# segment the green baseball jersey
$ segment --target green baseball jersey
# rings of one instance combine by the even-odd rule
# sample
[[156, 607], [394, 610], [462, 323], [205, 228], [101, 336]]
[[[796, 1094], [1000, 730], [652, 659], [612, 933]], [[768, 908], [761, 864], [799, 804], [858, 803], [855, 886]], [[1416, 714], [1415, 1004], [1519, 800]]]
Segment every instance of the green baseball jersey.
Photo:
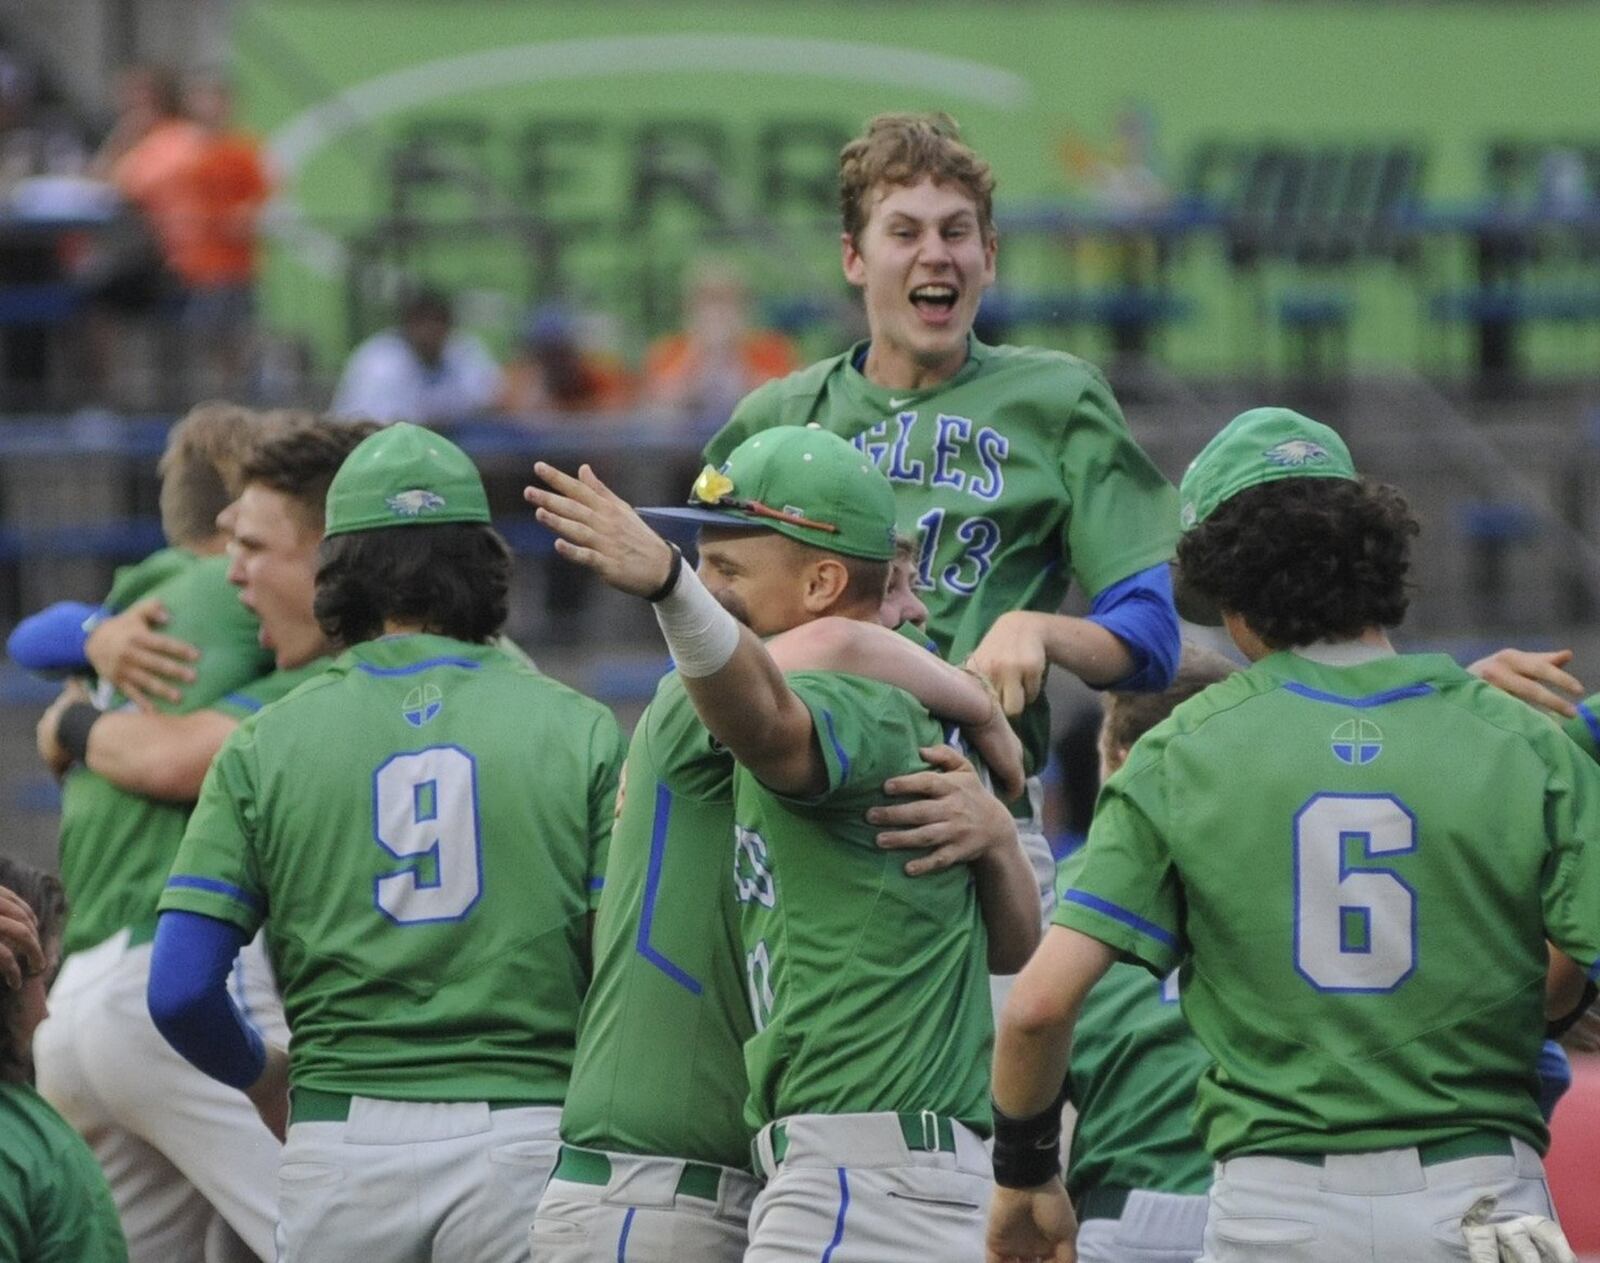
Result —
[[213, 763], [161, 901], [161, 910], [181, 909], [225, 920], [251, 935], [263, 923], [293, 1040], [290, 1077], [294, 1085], [390, 1099], [560, 1102], [570, 1070], [579, 1004], [587, 982], [587, 915], [603, 866], [622, 747], [610, 710], [514, 662], [496, 647], [412, 634], [358, 644], [315, 677], [239, 725]]
[[[63, 940], [64, 954], [89, 947], [128, 927], [139, 941], [153, 933], [157, 902], [188, 819], [189, 805], [153, 800], [123, 789], [80, 764], [63, 781], [60, 832], [60, 869], [70, 912]], [[220, 556], [201, 558], [177, 550], [166, 550], [158, 570], [166, 577], [141, 593], [161, 598], [172, 616], [163, 631], [200, 647], [196, 681], [186, 686], [180, 703], [155, 702], [165, 712], [182, 713], [208, 708], [232, 690], [256, 678], [272, 661], [259, 645], [259, 621], [239, 601], [237, 591], [227, 580], [228, 559]], [[119, 694], [104, 699], [110, 709], [123, 703]]]
[[1596, 694], [1577, 704], [1578, 716], [1564, 722], [1563, 726], [1568, 735], [1594, 760], [1600, 761], [1600, 694]]
[[1094, 936], [1164, 975], [1180, 964], [1183, 1013], [1215, 1062], [1202, 1078], [1195, 1107], [1198, 1130], [1214, 1157], [1246, 1152], [1354, 1152], [1418, 1144], [1481, 1129], [1511, 1133], [1543, 1150], [1548, 1137], [1535, 1103], [1534, 1065], [1542, 1037], [1546, 938], [1588, 968], [1600, 953], [1600, 771], [1544, 717], [1436, 655], [1406, 655], [1339, 669], [1280, 652], [1191, 699], [1143, 738], [1101, 792], [1082, 873], [1058, 906], [1055, 921]]
[[197, 554], [183, 548], [169, 546], [158, 550], [137, 562], [117, 568], [113, 575], [112, 584], [103, 605], [114, 612], [121, 612], [136, 601], [150, 595], [160, 595], [153, 590], [183, 571], [199, 559]]
[[742, 1044], [754, 1032], [745, 987], [737, 908], [728, 876], [734, 829], [732, 759], [702, 725], [676, 671], [664, 677], [634, 731], [626, 761], [624, 801], [611, 839], [605, 885], [595, 924], [595, 971], [579, 1029], [577, 1061], [562, 1116], [562, 1135], [571, 1143], [599, 1149], [682, 1158], [746, 1168], [752, 1133], [741, 1117], [746, 1094]]
[[[918, 585], [929, 612], [929, 630], [948, 661], [963, 662], [1001, 615], [1013, 610], [1057, 611], [1074, 577], [1088, 596], [1171, 557], [1178, 528], [1176, 493], [1132, 439], [1105, 379], [1088, 363], [1058, 351], [984, 344], [972, 339], [968, 360], [953, 378], [925, 392], [894, 392], [870, 382], [855, 366], [862, 346], [761, 387], [745, 399], [706, 449], [707, 459], [719, 465], [740, 441], [765, 427], [816, 423], [850, 440], [880, 466], [895, 488], [900, 529], [918, 536]], [[1049, 713], [1042, 694], [1018, 723], [1033, 768], [1044, 765]]]
[[129, 1255], [106, 1179], [87, 1144], [29, 1084], [0, 1082], [0, 1222], [0, 1263], [125, 1263]]
[[[1212, 1179], [1212, 1162], [1193, 1130], [1192, 1116], [1198, 1080], [1211, 1061], [1181, 1013], [1176, 973], [1158, 980], [1138, 964], [1118, 963], [1095, 985], [1084, 1002], [1073, 1036], [1067, 1094], [1078, 1111], [1071, 1142], [1066, 1182], [1075, 1200], [1089, 1189], [1115, 1187], [1197, 1195], [1206, 1193]], [[1070, 889], [1084, 861], [1082, 846], [1058, 868], [1058, 891]]]
[[880, 849], [863, 813], [884, 801], [883, 781], [923, 766], [918, 749], [942, 740], [939, 726], [910, 694], [876, 681], [838, 673], [800, 672], [787, 677], [792, 690], [810, 710], [827, 771], [827, 788], [804, 801], [773, 794], [743, 768], [736, 769], [734, 887], [740, 907], [744, 967], [756, 1029], [744, 1052], [751, 1093], [745, 1115], [755, 1128], [788, 1115], [925, 1110], [960, 1120], [985, 1135], [991, 1130], [987, 1077], [993, 1037], [984, 934], [971, 869], [963, 865], [912, 879], [903, 872], [908, 853]]

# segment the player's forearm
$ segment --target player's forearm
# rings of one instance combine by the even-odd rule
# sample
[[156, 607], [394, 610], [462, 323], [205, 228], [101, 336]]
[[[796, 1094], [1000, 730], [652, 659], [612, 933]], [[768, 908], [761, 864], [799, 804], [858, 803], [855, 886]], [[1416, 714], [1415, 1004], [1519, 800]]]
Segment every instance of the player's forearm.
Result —
[[189, 802], [197, 798], [211, 761], [236, 722], [214, 710], [179, 716], [121, 710], [101, 717], [89, 735], [86, 764], [94, 771], [127, 791], [168, 801]]
[[1088, 991], [1115, 959], [1111, 949], [1076, 931], [1057, 926], [1051, 928], [1014, 985], [1006, 1001], [997, 1032], [993, 1074], [993, 1096], [997, 1107], [1017, 1119], [1036, 1115], [1056, 1100], [1066, 1075], [1072, 1031]]
[[779, 667], [753, 632], [741, 625], [736, 651], [720, 669], [707, 676], [682, 675], [687, 694], [708, 731], [751, 773], [776, 792], [795, 795], [818, 793], [826, 786], [826, 768], [815, 742], [810, 712], [788, 686]]
[[146, 1001], [154, 1024], [170, 1045], [206, 1075], [244, 1091], [260, 1078], [267, 1057], [264, 1042], [243, 1017], [227, 992], [226, 980], [246, 936], [237, 927], [218, 919], [193, 913], [168, 911], [161, 914], [153, 947]]
[[987, 962], [991, 974], [1013, 974], [1024, 968], [1041, 939], [1039, 890], [1032, 868], [1017, 839], [1014, 822], [1008, 821], [1011, 835], [1009, 843], [986, 851], [973, 865], [979, 903], [987, 938]]
[[1099, 624], [1074, 616], [1054, 614], [1039, 614], [1045, 657], [1051, 664], [1068, 670], [1091, 686], [1100, 687], [1110, 686], [1127, 677], [1137, 665], [1134, 657], [1119, 637]]
[[813, 670], [835, 671], [862, 676], [898, 687], [916, 698], [935, 716], [963, 726], [980, 724], [989, 718], [994, 705], [990, 693], [971, 674], [952, 666], [893, 630], [871, 623], [840, 617], [826, 617], [784, 633], [766, 643], [769, 653], [782, 671]]

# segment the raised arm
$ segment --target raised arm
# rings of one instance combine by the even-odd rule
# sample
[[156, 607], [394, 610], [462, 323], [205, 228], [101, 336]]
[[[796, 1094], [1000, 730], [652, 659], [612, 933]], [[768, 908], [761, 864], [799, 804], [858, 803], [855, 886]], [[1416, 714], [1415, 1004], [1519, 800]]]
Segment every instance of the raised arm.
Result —
[[708, 730], [742, 765], [775, 792], [798, 796], [818, 793], [827, 786], [827, 772], [808, 707], [789, 689], [781, 670], [758, 637], [724, 610], [677, 553], [584, 464], [576, 479], [540, 461], [534, 469], [551, 490], [528, 487], [524, 493], [539, 521], [557, 533], [556, 549], [562, 557], [591, 569], [616, 589], [651, 600], [691, 702]]

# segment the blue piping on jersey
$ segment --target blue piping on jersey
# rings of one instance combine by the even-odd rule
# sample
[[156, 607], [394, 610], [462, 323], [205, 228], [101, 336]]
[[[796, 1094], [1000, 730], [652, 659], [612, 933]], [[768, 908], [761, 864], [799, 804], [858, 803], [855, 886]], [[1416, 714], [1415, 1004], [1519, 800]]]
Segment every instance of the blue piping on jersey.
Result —
[[1177, 949], [1178, 938], [1161, 927], [1111, 902], [1089, 893], [1075, 889], [1069, 889], [1062, 897], [1064, 901], [1076, 903], [1101, 913], [1132, 928], [1170, 948]]
[[603, 889], [605, 884], [605, 880], [603, 876], [592, 876], [588, 882], [588, 889], [591, 891], [598, 891]]
[[840, 1204], [833, 1238], [821, 1257], [820, 1263], [831, 1263], [832, 1256], [843, 1239], [846, 1215], [850, 1200], [846, 1168], [837, 1167], [840, 1190]]
[[1311, 700], [1330, 704], [1364, 709], [1378, 707], [1394, 702], [1427, 695], [1435, 692], [1434, 685], [1420, 683], [1360, 697], [1349, 697], [1320, 690], [1296, 681], [1290, 681], [1282, 685], [1287, 691]]
[[224, 695], [222, 700], [252, 713], [260, 711], [264, 706], [263, 702], [255, 698], [239, 693], [231, 693]]
[[1600, 745], [1600, 720], [1586, 703], [1578, 702], [1576, 708], [1583, 720], [1595, 742]]
[[388, 668], [380, 667], [364, 662], [359, 662], [355, 664], [359, 670], [376, 677], [398, 677], [411, 675], [440, 666], [451, 666], [469, 670], [478, 670], [482, 663], [469, 659], [454, 657], [436, 657], [403, 666]]
[[841, 783], [848, 780], [850, 772], [851, 762], [847, 754], [837, 738], [833, 719], [830, 711], [823, 709], [822, 714], [828, 737], [840, 765], [841, 775]]
[[1587, 978], [1592, 982], [1600, 983], [1600, 959], [1587, 971]]
[[627, 1244], [637, 1207], [630, 1207], [626, 1212], [619, 1238], [616, 1257], [617, 1263], [625, 1263], [625, 1256]]
[[176, 875], [169, 878], [166, 884], [167, 888], [194, 889], [224, 895], [244, 904], [258, 913], [265, 911], [265, 904], [263, 900], [238, 887], [218, 880], [196, 876]]
[[641, 956], [695, 996], [702, 995], [703, 985], [656, 949], [650, 941], [656, 900], [658, 895], [673, 794], [665, 784], [657, 784], [650, 853], [640, 923], [636, 941], [636, 950]]

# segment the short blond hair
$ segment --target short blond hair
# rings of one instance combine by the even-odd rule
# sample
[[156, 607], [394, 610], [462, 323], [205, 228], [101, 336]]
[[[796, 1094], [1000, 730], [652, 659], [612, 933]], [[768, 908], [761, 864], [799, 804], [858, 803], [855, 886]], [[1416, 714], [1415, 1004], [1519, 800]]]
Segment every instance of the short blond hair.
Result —
[[863, 134], [847, 144], [840, 153], [839, 192], [843, 230], [859, 248], [860, 236], [870, 214], [872, 193], [881, 185], [910, 186], [925, 178], [961, 187], [976, 203], [981, 236], [986, 244], [995, 238], [992, 207], [995, 182], [989, 163], [962, 141], [956, 121], [943, 111], [923, 114], [885, 113], [870, 119]]
[[166, 447], [157, 466], [161, 481], [159, 504], [163, 531], [169, 543], [180, 547], [200, 543], [216, 533], [216, 517], [242, 490], [242, 471], [260, 441], [310, 420], [312, 413], [286, 409], [262, 411], [226, 401], [209, 401], [195, 406], [169, 430]]

